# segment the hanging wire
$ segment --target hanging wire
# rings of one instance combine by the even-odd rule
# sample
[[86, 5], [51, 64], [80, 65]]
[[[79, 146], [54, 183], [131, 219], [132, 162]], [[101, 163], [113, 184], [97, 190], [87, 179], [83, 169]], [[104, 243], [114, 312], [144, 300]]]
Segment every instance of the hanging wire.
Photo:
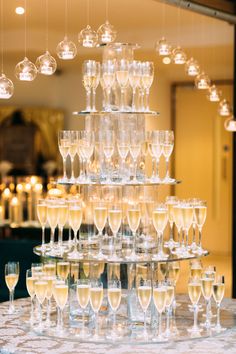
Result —
[[25, 34], [24, 32], [24, 46], [25, 56], [26, 58], [27, 44], [27, 2], [28, 1], [24, 0], [25, 11], [24, 20], [24, 28], [25, 26], [24, 30]]
[[165, 24], [166, 20], [166, 1], [164, 1], [166, 0], [162, 1], [162, 8], [161, 12], [162, 12], [161, 31], [161, 33], [162, 31], [161, 36], [164, 36], [165, 25], [167, 24]]
[[65, 36], [67, 36], [68, 28], [68, 0], [65, 0]]
[[179, 1], [179, 3], [177, 15], [177, 43], [179, 47], [180, 44], [180, 9], [181, 1]]
[[90, 20], [89, 22], [90, 5], [90, 0], [87, 0], [87, 24], [89, 25]]
[[46, 51], [48, 51], [48, 0], [44, 0], [46, 1]]
[[3, 75], [3, 54], [4, 56], [3, 49], [3, 0], [1, 0], [1, 29], [0, 27], [1, 33], [1, 71]]
[[108, 21], [108, 0], [106, 0], [106, 21]]

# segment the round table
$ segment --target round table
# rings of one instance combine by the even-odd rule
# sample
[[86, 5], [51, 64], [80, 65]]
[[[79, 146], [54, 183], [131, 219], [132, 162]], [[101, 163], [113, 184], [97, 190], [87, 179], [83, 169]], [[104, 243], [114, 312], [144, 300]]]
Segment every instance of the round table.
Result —
[[[146, 344], [142, 345], [116, 344], [83, 343], [57, 338], [53, 338], [44, 336], [40, 336], [28, 329], [26, 322], [30, 309], [30, 301], [28, 297], [25, 299], [19, 299], [15, 301], [16, 307], [20, 309], [20, 314], [10, 315], [6, 314], [8, 307], [8, 302], [0, 303], [0, 354], [7, 354], [17, 353], [22, 354], [74, 354], [78, 353], [83, 354], [131, 354], [135, 353], [142, 354], [175, 354], [179, 353], [184, 354], [231, 354], [236, 353], [236, 318], [234, 327], [216, 336], [206, 338], [190, 339], [186, 341]], [[228, 299], [223, 299], [222, 308], [236, 313], [236, 300]]]

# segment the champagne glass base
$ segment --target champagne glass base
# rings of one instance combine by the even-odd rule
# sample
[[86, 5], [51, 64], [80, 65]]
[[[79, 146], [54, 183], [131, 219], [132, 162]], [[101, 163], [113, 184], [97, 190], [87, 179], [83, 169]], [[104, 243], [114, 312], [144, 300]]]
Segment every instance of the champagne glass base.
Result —
[[162, 336], [158, 335], [157, 337], [152, 338], [152, 341], [155, 342], [166, 342], [169, 340], [163, 335], [165, 334], [161, 335]]
[[212, 331], [217, 332], [215, 333], [220, 333], [228, 329], [226, 328], [225, 328], [220, 325], [219, 326], [215, 325], [217, 326], [212, 327]]
[[158, 261], [159, 260], [163, 260], [164, 258], [164, 260], [169, 258], [169, 255], [165, 253], [162, 251], [163, 252], [158, 252], [157, 254], [152, 256], [152, 260]]

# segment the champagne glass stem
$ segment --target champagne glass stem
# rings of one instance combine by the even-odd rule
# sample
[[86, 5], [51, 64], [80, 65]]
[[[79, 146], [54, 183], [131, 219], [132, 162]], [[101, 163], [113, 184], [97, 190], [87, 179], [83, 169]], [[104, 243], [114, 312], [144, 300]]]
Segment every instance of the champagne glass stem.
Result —
[[167, 158], [165, 159], [166, 165], [166, 172], [165, 179], [168, 180], [169, 178], [169, 158]]
[[116, 328], [116, 311], [114, 311], [113, 314], [113, 331], [115, 334]]
[[51, 299], [49, 298], [47, 302], [47, 307], [46, 322], [48, 326], [50, 324], [50, 320], [51, 306]]
[[156, 158], [152, 157], [152, 172], [151, 179], [152, 181], [155, 177], [155, 159]]
[[137, 181], [137, 161], [138, 160], [134, 159], [134, 179], [132, 180]]
[[132, 250], [132, 257], [135, 257], [136, 255], [136, 233], [134, 232], [131, 234], [133, 235]]
[[107, 90], [107, 109], [105, 110], [110, 111], [111, 111], [111, 90], [109, 87]]
[[160, 179], [159, 172], [159, 159], [156, 159], [156, 179], [159, 180]]
[[99, 332], [98, 323], [98, 312], [95, 312], [95, 337], [98, 337]]
[[58, 244], [60, 252], [61, 250], [62, 252], [63, 237], [63, 227], [59, 227], [58, 243]]
[[173, 227], [173, 222], [170, 222], [170, 237], [169, 240], [172, 248], [173, 241], [174, 242]]
[[145, 106], [145, 111], [149, 112], [149, 89], [147, 89], [146, 92], [146, 105], [145, 103], [146, 108]]
[[43, 328], [42, 319], [42, 305], [39, 303], [38, 302], [39, 307], [38, 305], [39, 313], [39, 329], [41, 332]]
[[196, 242], [196, 223], [193, 223], [192, 226], [193, 231], [192, 238], [192, 244], [194, 244], [195, 246]]
[[67, 180], [66, 167], [66, 158], [63, 158], [63, 180]]
[[144, 110], [144, 90], [141, 90], [140, 93], [140, 111], [143, 112]]
[[186, 228], [185, 233], [185, 246], [187, 250], [188, 244], [188, 231]]
[[91, 90], [87, 90], [86, 93], [86, 111], [89, 111], [87, 112], [91, 111], [91, 104], [90, 106], [91, 98]]
[[9, 312], [10, 314], [14, 312], [14, 290], [10, 290], [12, 291], [9, 291]]
[[134, 113], [136, 109], [135, 104], [135, 98], [136, 90], [137, 89], [133, 88], [132, 95], [132, 110]]
[[210, 301], [209, 298], [206, 302], [206, 328], [210, 328], [211, 324], [210, 317]]
[[147, 315], [147, 311], [145, 309], [144, 314], [144, 335], [147, 335], [147, 317], [146, 319]]
[[158, 336], [161, 337], [162, 335], [162, 314], [160, 311], [159, 316], [159, 332]]
[[220, 303], [218, 303], [216, 304], [217, 308], [217, 319], [216, 328], [219, 329], [221, 328], [220, 321]]
[[169, 305], [167, 308], [166, 323], [166, 335], [169, 336], [170, 334], [170, 314], [171, 308]]
[[74, 180], [75, 179], [74, 172], [74, 157], [71, 157], [71, 180]]
[[194, 330], [198, 330], [197, 320], [198, 316], [198, 306], [196, 303], [194, 306], [194, 323], [193, 328]]
[[124, 95], [125, 91], [124, 88], [121, 88], [121, 101], [120, 110], [123, 111], [124, 111]]
[[199, 227], [199, 246], [198, 244], [200, 251], [202, 248], [202, 228]]
[[55, 229], [51, 228], [50, 241], [50, 249], [52, 250], [54, 246], [54, 241]]
[[98, 257], [101, 257], [99, 258], [103, 257], [102, 248], [103, 241], [102, 243], [103, 239], [103, 236], [102, 231], [99, 231], [98, 237], [99, 239], [99, 250]]
[[85, 309], [83, 309], [82, 312], [82, 333], [86, 332], [85, 331]]
[[33, 297], [29, 298], [31, 299], [31, 310], [30, 319], [30, 323], [33, 324], [34, 320], [34, 310]]
[[95, 105], [96, 99], [96, 91], [97, 90], [93, 89], [92, 102], [92, 111], [95, 112], [96, 112], [96, 103]]
[[42, 249], [46, 248], [45, 247], [45, 225], [43, 225], [42, 228]]

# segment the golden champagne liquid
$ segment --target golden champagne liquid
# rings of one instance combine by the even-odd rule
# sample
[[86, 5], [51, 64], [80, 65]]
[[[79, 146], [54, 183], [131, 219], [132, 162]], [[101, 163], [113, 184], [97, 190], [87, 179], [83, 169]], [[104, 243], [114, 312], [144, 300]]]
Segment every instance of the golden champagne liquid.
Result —
[[192, 278], [196, 278], [200, 279], [201, 277], [202, 272], [202, 268], [200, 267], [198, 268], [191, 268], [190, 271], [190, 277]]
[[73, 230], [79, 230], [80, 226], [81, 226], [82, 218], [82, 208], [80, 207], [71, 207], [69, 210], [69, 221], [70, 225]]
[[43, 204], [38, 204], [37, 207], [37, 213], [39, 221], [41, 225], [45, 225], [47, 221], [47, 207], [45, 203], [45, 205]]
[[174, 280], [175, 283], [177, 283], [179, 277], [180, 271], [180, 269], [177, 265], [176, 267], [174, 266], [168, 269], [168, 277], [173, 280]]
[[69, 148], [69, 155], [73, 157], [76, 155], [77, 151], [77, 143], [70, 143]]
[[51, 298], [53, 290], [53, 284], [54, 278], [52, 277], [46, 277], [45, 280], [47, 281], [47, 285], [46, 298], [49, 299]]
[[153, 291], [153, 298], [155, 306], [158, 312], [160, 313], [164, 311], [166, 304], [167, 292], [166, 288], [154, 288]]
[[174, 298], [174, 286], [167, 286], [167, 291], [166, 302], [166, 306], [170, 306], [171, 305]]
[[54, 290], [54, 295], [57, 305], [60, 309], [63, 309], [65, 307], [68, 297], [68, 286], [64, 284], [56, 284]]
[[94, 212], [94, 222], [97, 229], [101, 232], [104, 228], [106, 224], [107, 216], [107, 208], [105, 207], [95, 207]]
[[142, 85], [145, 89], [149, 89], [151, 86], [153, 82], [153, 77], [154, 79], [153, 75], [142, 75], [141, 77]]
[[168, 201], [167, 205], [168, 213], [168, 219], [170, 223], [174, 223], [174, 207], [175, 203], [169, 203]]
[[182, 228], [183, 224], [183, 218], [182, 211], [181, 207], [177, 206], [175, 206], [174, 205], [173, 210], [174, 221], [178, 229]]
[[60, 153], [63, 158], [66, 158], [69, 153], [69, 148], [70, 144], [69, 140], [66, 139], [62, 139], [59, 144], [59, 149]]
[[194, 305], [198, 304], [199, 298], [200, 300], [201, 292], [201, 284], [191, 283], [189, 283], [188, 286], [188, 291], [189, 297], [193, 305]]
[[221, 303], [222, 300], [224, 296], [225, 288], [225, 284], [223, 283], [214, 283], [213, 286], [213, 296], [216, 303]]
[[95, 79], [96, 81], [96, 76], [92, 75], [83, 75], [83, 77], [82, 81], [84, 86], [86, 90], [88, 90], [92, 88], [94, 84]]
[[167, 211], [163, 210], [160, 210], [156, 209], [158, 210], [154, 210], [152, 215], [153, 219], [153, 224], [155, 228], [156, 232], [164, 232], [165, 226], [166, 228], [167, 220]]
[[194, 208], [195, 216], [198, 227], [202, 227], [204, 224], [206, 219], [207, 211], [207, 207], [205, 206], [197, 206]]
[[150, 286], [145, 286], [139, 286], [138, 289], [138, 296], [139, 302], [144, 312], [145, 311], [146, 311], [150, 303], [151, 299], [151, 290], [152, 290]]
[[130, 153], [133, 159], [136, 160], [139, 155], [141, 151], [141, 144], [136, 144], [138, 145], [132, 144], [130, 146]]
[[88, 278], [90, 273], [90, 264], [86, 262], [84, 262], [83, 265], [83, 270], [86, 277]]
[[103, 79], [105, 87], [112, 87], [114, 83], [115, 79], [115, 74], [113, 73], [104, 73], [103, 75]]
[[128, 144], [124, 144], [118, 143], [117, 146], [118, 148], [118, 152], [121, 158], [121, 159], [125, 159], [127, 157], [129, 150], [129, 146]]
[[115, 234], [118, 232], [118, 231], [120, 227], [122, 218], [122, 211], [120, 210], [109, 210], [108, 215], [109, 224], [111, 229], [114, 235]]
[[140, 223], [141, 213], [139, 209], [129, 209], [127, 213], [128, 219], [128, 223], [130, 228], [132, 232], [136, 232], [138, 228]]
[[128, 70], [120, 70], [116, 71], [116, 77], [118, 82], [121, 87], [126, 87], [128, 83], [129, 78], [129, 74]]
[[58, 262], [57, 265], [57, 273], [58, 277], [64, 280], [66, 280], [68, 277], [70, 270], [70, 264], [67, 262]]
[[169, 158], [173, 150], [174, 145], [172, 144], [164, 144], [166, 143], [162, 144], [163, 154], [165, 158]]
[[18, 281], [19, 277], [19, 275], [14, 273], [10, 273], [12, 274], [5, 275], [5, 281], [7, 286], [9, 290], [10, 291], [14, 290], [15, 287]]
[[44, 301], [46, 296], [47, 288], [47, 281], [43, 280], [40, 280], [35, 282], [35, 293], [37, 298], [41, 305]]
[[146, 156], [147, 156], [148, 152], [148, 142], [146, 141], [144, 141], [141, 146], [141, 150], [143, 155]]
[[167, 275], [168, 269], [168, 263], [166, 263], [162, 262], [164, 263], [159, 263], [160, 265], [160, 270], [163, 277], [165, 277]]
[[140, 75], [131, 75], [133, 74], [129, 75], [129, 81], [132, 88], [137, 88], [139, 86], [141, 77]]
[[214, 280], [210, 278], [203, 278], [202, 281], [202, 293], [205, 299], [208, 300], [209, 300], [212, 294], [212, 292], [213, 288], [212, 288]]
[[43, 270], [44, 274], [47, 276], [55, 276], [56, 274], [56, 263], [46, 263], [45, 265], [44, 263]]
[[96, 288], [90, 288], [90, 303], [93, 310], [95, 312], [99, 311], [100, 308], [102, 303], [103, 297], [103, 288], [99, 288], [94, 287]]
[[58, 206], [54, 206], [48, 205], [47, 208], [47, 218], [49, 225], [52, 229], [55, 229], [57, 225], [58, 221], [58, 218], [59, 210]]
[[62, 205], [64, 206], [59, 206], [58, 219], [58, 225], [62, 227], [66, 224], [67, 220], [68, 220], [69, 210], [67, 205]]
[[89, 301], [90, 295], [90, 286], [85, 284], [79, 284], [81, 285], [77, 285], [77, 290], [76, 295], [77, 293], [77, 299], [79, 304], [81, 308], [85, 309], [87, 306]]
[[121, 299], [121, 289], [117, 288], [108, 288], [108, 300], [111, 307], [113, 311], [115, 311], [119, 308]]
[[74, 281], [78, 279], [79, 275], [79, 264], [77, 263], [71, 263], [71, 267], [70, 272], [71, 276], [74, 280]]
[[193, 215], [194, 211], [193, 207], [182, 207], [183, 223], [183, 227], [188, 230], [190, 227], [193, 221]]
[[34, 284], [36, 280], [36, 278], [32, 277], [27, 277], [26, 280], [26, 284], [27, 290], [30, 296], [30, 297], [34, 297], [35, 293], [35, 288]]

